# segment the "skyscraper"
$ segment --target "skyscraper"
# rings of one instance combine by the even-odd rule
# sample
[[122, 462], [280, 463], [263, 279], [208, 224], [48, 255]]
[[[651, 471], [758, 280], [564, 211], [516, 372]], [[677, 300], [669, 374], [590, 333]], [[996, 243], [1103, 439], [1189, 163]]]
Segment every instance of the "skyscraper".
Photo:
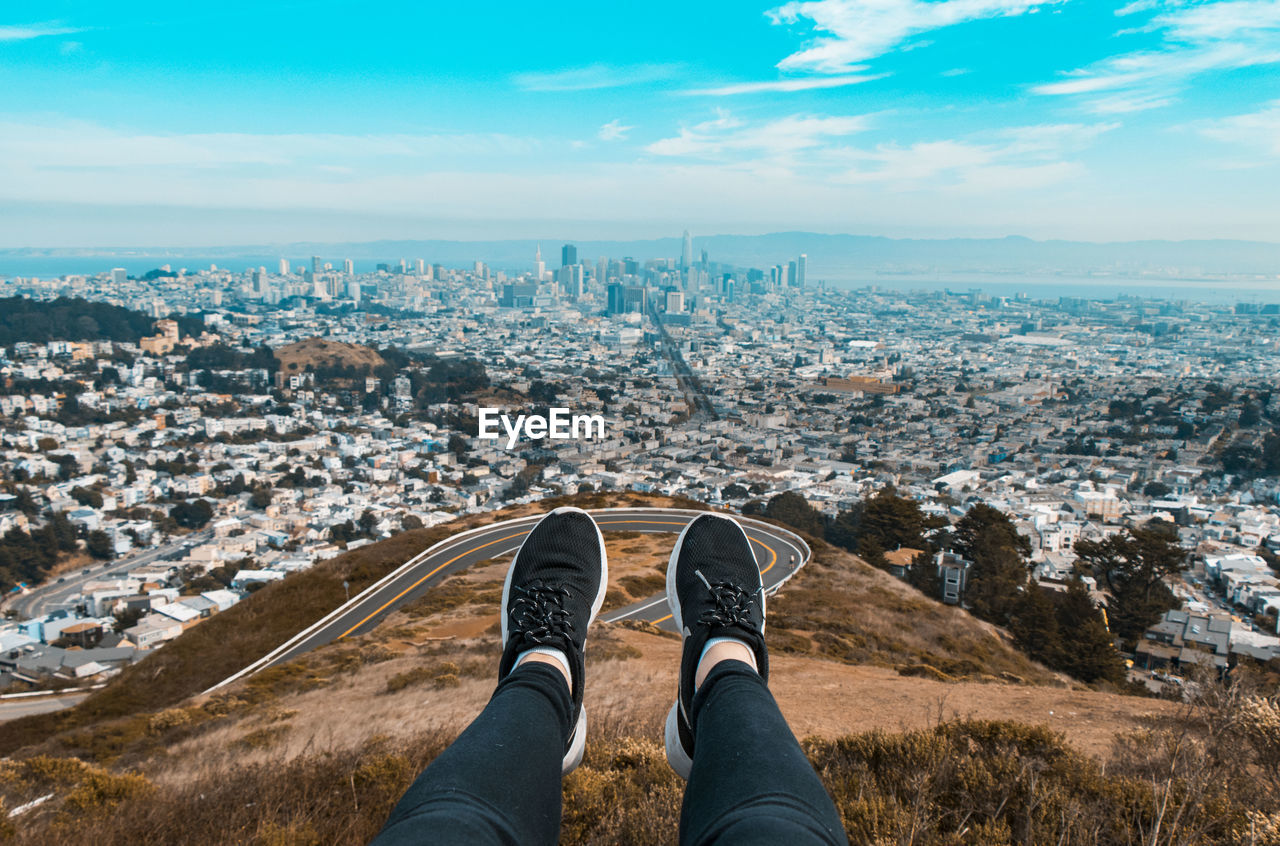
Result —
[[322, 271], [322, 265], [321, 258], [317, 256], [312, 256], [311, 261], [311, 268], [313, 273], [318, 273]]
[[685, 230], [683, 234], [683, 243], [680, 269], [687, 270], [692, 266], [693, 260], [693, 254], [692, 239], [689, 231]]
[[562, 247], [562, 261], [561, 266], [564, 267], [571, 265], [576, 265], [578, 262], [576, 245], [567, 244]]
[[545, 275], [545, 262], [543, 261], [539, 242], [536, 251], [534, 265], [534, 276], [537, 281], [541, 281]]
[[282, 257], [279, 261], [279, 275], [285, 276], [289, 275], [291, 271], [290, 263], [288, 259]]
[[797, 261], [797, 267], [796, 286], [802, 288], [806, 286], [807, 264], [807, 254], [800, 254]]
[[354, 275], [354, 264], [352, 259], [344, 259], [343, 266], [343, 273], [348, 276]]
[[787, 273], [788, 283], [792, 286], [798, 286], [798, 266], [797, 261], [789, 261], [787, 267]]

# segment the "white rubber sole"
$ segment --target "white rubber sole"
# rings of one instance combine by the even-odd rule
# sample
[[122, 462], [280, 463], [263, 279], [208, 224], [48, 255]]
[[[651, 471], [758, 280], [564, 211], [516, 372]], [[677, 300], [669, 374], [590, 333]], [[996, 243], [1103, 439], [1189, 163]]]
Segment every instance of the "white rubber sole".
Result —
[[[664, 729], [664, 744], [668, 763], [677, 774], [688, 780], [692, 767], [692, 759], [684, 748], [679, 736], [678, 722], [680, 718], [681, 700], [677, 689], [677, 697], [667, 716]], [[676, 589], [676, 575], [678, 559], [686, 534], [695, 521], [702, 519], [703, 514], [689, 521], [680, 533], [669, 557], [666, 578], [666, 598], [674, 621], [681, 635], [682, 645], [687, 633], [683, 622]], [[708, 512], [708, 515], [731, 523], [741, 532], [759, 572], [759, 564], [749, 538], [739, 522], [731, 517]], [[763, 616], [765, 597], [761, 578], [761, 610]], [[762, 622], [762, 634], [765, 629]]]
[[[593, 601], [588, 626], [594, 621], [602, 606], [607, 589], [608, 573], [607, 558], [603, 536], [593, 517], [583, 509], [571, 506], [562, 506], [548, 513], [529, 531], [530, 536], [542, 521], [553, 515], [571, 512], [583, 514], [590, 519], [597, 536], [601, 567], [599, 589]], [[585, 706], [580, 711], [568, 749], [562, 761], [562, 775], [567, 774], [580, 765], [584, 755], [587, 726]], [[501, 607], [501, 642], [504, 650], [508, 639], [507, 608], [515, 560], [517, 560], [524, 545], [523, 540], [507, 572], [503, 586]]]

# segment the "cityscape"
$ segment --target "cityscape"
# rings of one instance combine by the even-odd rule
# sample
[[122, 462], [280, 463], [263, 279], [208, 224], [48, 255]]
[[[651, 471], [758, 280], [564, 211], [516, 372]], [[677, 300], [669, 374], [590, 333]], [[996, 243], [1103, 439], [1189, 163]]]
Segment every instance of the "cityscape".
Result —
[[[579, 256], [574, 244], [558, 245], [558, 261], [547, 263], [540, 245], [523, 271], [492, 271], [481, 258], [463, 269], [405, 257], [361, 274], [341, 257], [242, 270], [159, 267], [138, 277], [114, 268], [97, 274], [5, 279], [0, 295], [55, 306], [55, 311], [7, 320], [6, 332], [56, 334], [56, 306], [67, 298], [132, 309], [144, 325], [135, 341], [90, 313], [71, 317], [83, 340], [11, 341], [0, 361], [4, 453], [0, 535], [35, 534], [55, 515], [84, 540], [83, 564], [40, 587], [40, 573], [10, 585], [0, 651], [6, 680], [23, 688], [99, 682], [267, 583], [403, 530], [548, 497], [591, 491], [643, 491], [751, 513], [794, 491], [829, 521], [886, 489], [911, 500], [936, 525], [951, 525], [979, 502], [1006, 513], [1028, 545], [1033, 579], [1062, 590], [1079, 569], [1075, 547], [1154, 520], [1170, 526], [1193, 563], [1171, 586], [1179, 602], [1130, 655], [1130, 676], [1157, 689], [1206, 652], [1221, 669], [1241, 655], [1265, 662], [1279, 656], [1280, 448], [1275, 431], [1280, 402], [1267, 377], [1280, 367], [1280, 306], [1269, 303], [1214, 304], [1122, 296], [1103, 301], [1029, 291], [1009, 298], [981, 292], [829, 288], [808, 278], [806, 254], [754, 269], [717, 262], [684, 233], [681, 256], [656, 259]], [[499, 438], [496, 414], [582, 413], [587, 437], [510, 429]], [[905, 578], [921, 549], [883, 550], [882, 565]], [[10, 578], [20, 571], [15, 551], [6, 549]]]

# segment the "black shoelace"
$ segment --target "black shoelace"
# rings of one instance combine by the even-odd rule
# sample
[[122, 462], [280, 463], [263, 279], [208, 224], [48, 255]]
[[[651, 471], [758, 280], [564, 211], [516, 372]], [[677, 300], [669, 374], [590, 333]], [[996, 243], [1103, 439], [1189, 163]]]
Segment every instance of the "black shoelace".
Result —
[[570, 596], [569, 591], [562, 587], [552, 587], [539, 580], [534, 580], [526, 586], [512, 586], [513, 592], [520, 594], [511, 601], [509, 612], [513, 630], [521, 633], [528, 642], [540, 645], [555, 635], [566, 636], [573, 628], [569, 610], [564, 607], [564, 603]]
[[755, 632], [758, 628], [749, 615], [757, 603], [753, 593], [732, 582], [710, 582], [699, 569], [695, 573], [711, 593], [715, 606], [704, 611], [700, 618], [701, 623], [720, 627], [735, 626]]

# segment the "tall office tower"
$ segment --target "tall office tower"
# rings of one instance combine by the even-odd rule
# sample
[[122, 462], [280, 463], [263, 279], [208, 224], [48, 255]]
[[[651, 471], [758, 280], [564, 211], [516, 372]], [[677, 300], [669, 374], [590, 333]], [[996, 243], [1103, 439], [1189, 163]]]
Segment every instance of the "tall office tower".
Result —
[[486, 264], [480, 260], [475, 260], [473, 269], [474, 274], [482, 279], [487, 279], [489, 275], [489, 270]]
[[727, 277], [724, 283], [724, 295], [726, 302], [731, 304], [735, 302], [736, 283], [732, 277]]
[[789, 261], [787, 267], [788, 277], [788, 284], [793, 286], [797, 285], [798, 273], [797, 261]]
[[544, 278], [546, 270], [544, 261], [543, 261], [539, 242], [536, 250], [534, 264], [534, 276], [537, 281], [540, 281]]
[[357, 280], [348, 278], [345, 283], [345, 292], [346, 298], [351, 300], [357, 305], [360, 303], [362, 292], [360, 283]]
[[705, 270], [709, 270], [709, 255], [707, 249], [702, 249], [700, 253], [700, 261], [701, 269]]
[[415, 262], [415, 267], [417, 275], [421, 277], [426, 275], [426, 264], [424, 259], [419, 258]]
[[399, 269], [400, 273], [405, 274], [408, 272], [408, 264], [407, 259], [402, 258], [399, 262]]
[[313, 273], [318, 273], [322, 271], [322, 265], [321, 258], [317, 256], [312, 256], [311, 261], [311, 268]]
[[681, 313], [684, 309], [684, 296], [683, 292], [676, 290], [671, 290], [666, 292], [666, 300], [665, 311], [668, 313]]
[[289, 275], [291, 271], [290, 262], [285, 258], [281, 258], [279, 261], [278, 271], [280, 275], [285, 276]]
[[615, 315], [624, 312], [624, 295], [625, 287], [620, 283], [610, 283], [607, 287], [607, 302], [606, 307], [608, 315]]
[[127, 271], [123, 268], [113, 268], [111, 271], [111, 276], [113, 284], [124, 284], [127, 280]]
[[800, 254], [796, 263], [797, 266], [795, 283], [797, 287], [803, 288], [806, 284], [807, 268], [807, 254]]
[[354, 275], [354, 262], [350, 259], [345, 259], [343, 263], [343, 273], [348, 276]]
[[608, 268], [608, 260], [606, 256], [601, 256], [598, 261], [596, 269], [596, 282], [602, 284], [606, 283]]
[[576, 246], [571, 244], [562, 245], [562, 258], [561, 267], [572, 265], [576, 265], [578, 262]]
[[688, 230], [685, 230], [683, 234], [683, 243], [680, 269], [687, 270], [692, 266], [693, 256], [692, 238]]

